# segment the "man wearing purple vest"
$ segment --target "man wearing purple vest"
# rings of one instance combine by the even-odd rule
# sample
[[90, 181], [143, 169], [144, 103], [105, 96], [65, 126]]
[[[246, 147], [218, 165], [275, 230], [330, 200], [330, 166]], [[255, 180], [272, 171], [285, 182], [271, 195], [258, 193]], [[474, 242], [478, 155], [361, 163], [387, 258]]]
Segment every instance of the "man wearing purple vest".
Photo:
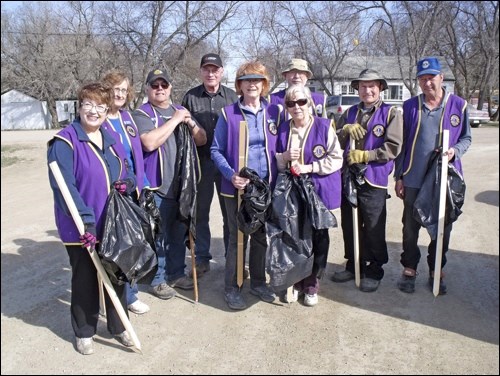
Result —
[[[387, 83], [383, 76], [373, 69], [365, 69], [360, 73], [359, 77], [351, 82], [351, 86], [357, 91], [361, 101], [357, 106], [350, 107], [341, 117], [338, 124], [340, 129], [339, 140], [344, 152], [344, 159], [350, 166], [357, 163], [367, 164], [363, 183], [356, 186], [357, 194], [359, 222], [358, 232], [360, 249], [360, 267], [361, 277], [360, 290], [364, 292], [376, 291], [384, 275], [383, 265], [388, 262], [388, 255], [386, 239], [386, 206], [388, 178], [393, 169], [394, 160], [401, 151], [403, 131], [401, 114], [394, 107], [384, 103], [381, 98], [381, 92], [387, 89]], [[352, 208], [343, 191], [341, 206], [341, 219], [344, 242], [344, 250], [347, 263], [344, 271], [334, 273], [331, 279], [335, 282], [346, 282], [354, 279], [354, 236], [352, 216]], [[351, 150], [350, 141], [355, 140], [355, 149]], [[349, 173], [349, 168], [344, 165], [343, 174]]]
[[[186, 124], [197, 147], [206, 143], [206, 132], [192, 118], [190, 112], [182, 106], [172, 104], [170, 99], [172, 88], [171, 81], [164, 70], [156, 69], [148, 73], [146, 81], [146, 92], [149, 100], [133, 113], [133, 118], [138, 128], [144, 153], [145, 172], [150, 184], [150, 188], [155, 191], [155, 200], [160, 212], [161, 220], [159, 238], [157, 242], [158, 270], [151, 284], [150, 292], [155, 296], [161, 299], [171, 299], [176, 293], [173, 287], [189, 290], [194, 288], [193, 280], [185, 274], [185, 259], [186, 247], [185, 240], [187, 227], [177, 216], [180, 206], [177, 198], [176, 173], [179, 162], [178, 151], [179, 126]], [[191, 155], [190, 159], [194, 165], [199, 165], [195, 155]]]
[[[313, 75], [312, 71], [309, 68], [306, 60], [294, 58], [290, 60], [285, 68], [282, 72], [282, 76], [287, 82], [288, 87], [295, 85], [306, 86], [307, 82]], [[313, 100], [313, 106], [310, 107], [313, 115], [320, 117], [327, 118], [326, 107], [326, 97], [324, 94], [317, 92], [310, 92]], [[275, 104], [280, 106], [282, 113], [282, 117], [281, 122], [291, 119], [290, 115], [285, 111], [285, 101], [286, 89], [270, 94], [269, 99], [270, 104]]]
[[[403, 221], [403, 250], [400, 261], [404, 268], [403, 273], [398, 283], [398, 287], [401, 291], [412, 294], [415, 290], [416, 271], [421, 255], [418, 245], [418, 237], [421, 226], [413, 217], [413, 205], [422, 186], [430, 159], [441, 145], [442, 141], [442, 130], [449, 129], [449, 147], [447, 151], [448, 159], [462, 174], [461, 159], [471, 143], [471, 133], [467, 108], [467, 104], [465, 100], [449, 92], [442, 86], [444, 78], [439, 60], [435, 57], [429, 57], [420, 60], [417, 64], [417, 78], [422, 94], [411, 98], [404, 102], [403, 108], [404, 134], [402, 152], [397, 158], [394, 176], [396, 181], [395, 190], [398, 197], [404, 201]], [[427, 263], [429, 267], [429, 286], [432, 292], [436, 249], [436, 240], [432, 240], [428, 247]], [[441, 267], [446, 265], [446, 254], [448, 250], [452, 224], [445, 225], [443, 242]], [[441, 274], [439, 294], [445, 294], [447, 290]]]

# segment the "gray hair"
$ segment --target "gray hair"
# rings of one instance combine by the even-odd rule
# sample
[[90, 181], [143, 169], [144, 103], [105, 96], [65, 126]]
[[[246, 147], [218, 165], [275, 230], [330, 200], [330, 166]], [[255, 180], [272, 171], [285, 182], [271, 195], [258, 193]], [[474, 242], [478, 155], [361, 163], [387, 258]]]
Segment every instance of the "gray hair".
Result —
[[291, 85], [286, 91], [285, 98], [285, 102], [290, 100], [294, 100], [293, 98], [295, 97], [297, 93], [299, 93], [303, 94], [306, 98], [308, 102], [308, 107], [311, 107], [313, 104], [313, 102], [310, 89], [306, 86], [298, 85]]

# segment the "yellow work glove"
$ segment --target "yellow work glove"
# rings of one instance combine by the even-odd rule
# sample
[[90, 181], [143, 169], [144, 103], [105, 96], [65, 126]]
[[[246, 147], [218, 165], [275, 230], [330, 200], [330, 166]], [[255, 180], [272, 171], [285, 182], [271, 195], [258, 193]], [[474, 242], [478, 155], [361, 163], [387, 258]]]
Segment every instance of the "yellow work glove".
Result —
[[360, 150], [352, 150], [348, 152], [347, 160], [349, 165], [355, 164], [358, 163], [368, 163], [368, 151]]
[[356, 123], [354, 124], [345, 124], [343, 128], [344, 133], [349, 135], [351, 139], [351, 140], [355, 140], [357, 141], [363, 138], [366, 133], [366, 131], [360, 124]]

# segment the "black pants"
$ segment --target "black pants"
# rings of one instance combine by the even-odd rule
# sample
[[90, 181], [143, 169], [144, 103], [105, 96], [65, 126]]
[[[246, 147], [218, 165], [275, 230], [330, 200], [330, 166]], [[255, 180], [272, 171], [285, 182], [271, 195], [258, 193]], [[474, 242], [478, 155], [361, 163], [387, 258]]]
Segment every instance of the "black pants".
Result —
[[[416, 270], [421, 256], [420, 249], [418, 245], [419, 232], [422, 226], [413, 218], [413, 205], [418, 195], [419, 189], [405, 187], [404, 202], [404, 208], [402, 221], [403, 223], [403, 250], [400, 261], [403, 266]], [[442, 251], [441, 268], [445, 266], [447, 261], [446, 254], [449, 248], [449, 244], [452, 227], [452, 223], [444, 227], [443, 246]], [[431, 240], [428, 247], [427, 263], [429, 267], [429, 271], [434, 271], [437, 240]]]
[[[97, 276], [97, 272], [92, 260], [87, 250], [79, 246], [66, 246], [72, 271], [71, 290], [72, 288], [71, 301], [71, 320], [73, 329], [76, 336], [82, 338], [86, 338], [91, 337], [96, 334], [97, 325], [99, 313], [99, 294]], [[105, 304], [106, 308], [107, 328], [111, 334], [118, 334], [124, 331], [125, 329], [113, 304], [105, 288], [104, 287]], [[125, 285], [118, 286], [113, 284], [113, 286], [127, 315]]]
[[[383, 279], [384, 273], [382, 265], [388, 262], [388, 253], [386, 239], [386, 221], [387, 213], [386, 209], [387, 189], [377, 188], [365, 183], [358, 188], [357, 196], [358, 200], [358, 227], [360, 259], [360, 270], [361, 274], [368, 278], [379, 280]], [[343, 194], [341, 205], [341, 219], [344, 242], [344, 256], [347, 260], [346, 269], [354, 274], [354, 250], [353, 217], [352, 208]]]

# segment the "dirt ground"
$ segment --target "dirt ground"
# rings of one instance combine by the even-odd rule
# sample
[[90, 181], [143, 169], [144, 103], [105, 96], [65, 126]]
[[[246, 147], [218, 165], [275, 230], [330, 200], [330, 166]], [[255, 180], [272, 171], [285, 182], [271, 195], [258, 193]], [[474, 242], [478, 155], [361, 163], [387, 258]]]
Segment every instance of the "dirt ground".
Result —
[[[214, 204], [211, 216], [214, 258], [211, 271], [199, 280], [199, 303], [194, 305], [192, 292], [179, 291], [177, 297], [167, 301], [159, 300], [146, 292], [146, 286], [141, 286], [140, 298], [151, 306], [151, 311], [143, 316], [130, 315], [131, 322], [142, 344], [143, 355], [123, 347], [107, 333], [105, 322], [100, 322], [95, 340], [95, 355], [83, 356], [75, 351], [69, 311], [71, 273], [66, 252], [58, 237], [54, 222], [52, 194], [48, 183], [45, 148], [54, 131], [1, 131], [1, 145], [18, 146], [22, 149], [12, 154], [22, 159], [15, 164], [1, 169], [1, 374], [451, 374], [499, 374], [499, 129], [491, 127], [473, 129], [473, 144], [463, 159], [467, 190], [463, 214], [454, 225], [446, 274], [449, 294], [435, 298], [427, 287], [426, 246], [429, 238], [423, 229], [420, 242], [423, 255], [415, 294], [405, 294], [397, 289], [396, 282], [402, 270], [400, 263], [402, 204], [391, 189], [392, 198], [388, 202], [388, 219], [387, 234], [390, 256], [380, 288], [375, 293], [364, 293], [356, 289], [354, 283], [336, 284], [329, 280], [332, 271], [343, 269], [343, 243], [340, 228], [330, 230], [331, 244], [326, 277], [321, 282], [319, 304], [311, 309], [298, 302], [289, 306], [278, 301], [268, 305], [249, 294], [247, 280], [243, 292], [249, 307], [243, 311], [230, 311], [223, 299], [223, 276], [222, 227], [219, 209]], [[192, 262], [187, 254], [186, 265]]]

